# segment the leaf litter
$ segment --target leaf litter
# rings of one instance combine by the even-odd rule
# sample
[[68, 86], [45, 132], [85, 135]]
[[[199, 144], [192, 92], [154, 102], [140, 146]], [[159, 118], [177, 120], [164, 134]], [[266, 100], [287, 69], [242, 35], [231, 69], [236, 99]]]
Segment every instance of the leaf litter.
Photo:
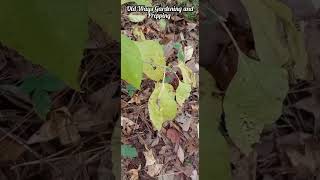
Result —
[[[122, 143], [133, 145], [137, 150], [139, 155], [134, 159], [123, 159], [122, 162], [123, 171], [130, 172], [133, 168], [135, 173], [139, 169], [136, 174], [126, 173], [123, 178], [124, 180], [134, 178], [138, 175], [139, 179], [163, 179], [196, 178], [199, 171], [199, 142], [197, 125], [198, 121], [198, 97], [197, 82], [199, 58], [198, 49], [198, 22], [195, 20], [190, 20], [182, 14], [173, 16], [171, 20], [155, 20], [146, 18], [143, 23], [135, 23], [126, 17], [129, 13], [123, 7], [122, 33], [132, 37], [139, 44], [143, 45], [143, 41], [149, 41], [149, 45], [143, 48], [152, 48], [152, 52], [158, 45], [153, 40], [158, 41], [163, 48], [156, 57], [154, 53], [143, 54], [145, 61], [153, 61], [144, 65], [144, 72], [146, 77], [142, 82], [140, 90], [130, 97], [125, 90], [126, 83], [122, 81], [122, 119], [124, 120], [122, 126]], [[165, 79], [163, 79], [163, 66], [172, 66], [172, 70], [166, 72]], [[159, 125], [151, 122], [149, 116], [160, 121]], [[161, 82], [162, 80], [166, 83], [164, 86], [160, 83], [155, 83], [147, 78]], [[188, 66], [179, 65], [179, 61], [186, 63]], [[177, 109], [177, 116], [176, 112], [168, 113], [167, 109], [171, 111]], [[153, 109], [150, 113], [148, 106]], [[177, 1], [170, 1], [174, 4]], [[158, 66], [151, 66], [156, 63]]]

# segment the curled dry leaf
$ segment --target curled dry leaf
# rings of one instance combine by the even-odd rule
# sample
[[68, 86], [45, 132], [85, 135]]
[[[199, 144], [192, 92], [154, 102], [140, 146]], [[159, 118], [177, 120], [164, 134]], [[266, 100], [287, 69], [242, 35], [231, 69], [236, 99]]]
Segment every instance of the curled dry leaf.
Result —
[[140, 164], [138, 169], [132, 169], [127, 172], [131, 175], [130, 180], [139, 180], [139, 171], [141, 170], [141, 166]]
[[29, 144], [33, 144], [37, 143], [46, 142], [55, 138], [59, 137], [60, 141], [61, 144], [65, 145], [73, 143], [77, 143], [80, 139], [80, 136], [77, 128], [71, 119], [71, 115], [69, 114], [68, 109], [64, 107], [52, 112], [49, 116], [49, 120], [44, 123], [36, 133], [31, 136], [27, 142]]

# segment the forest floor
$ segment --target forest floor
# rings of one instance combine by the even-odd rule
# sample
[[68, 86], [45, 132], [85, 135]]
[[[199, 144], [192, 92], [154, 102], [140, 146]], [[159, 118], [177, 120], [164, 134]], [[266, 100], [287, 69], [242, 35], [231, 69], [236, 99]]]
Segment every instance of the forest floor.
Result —
[[[195, 88], [191, 91], [190, 96], [179, 109], [176, 118], [172, 121], [166, 122], [160, 131], [155, 130], [150, 119], [148, 109], [148, 101], [153, 89], [155, 85], [154, 81], [149, 80], [145, 78], [142, 83], [141, 90], [132, 90], [129, 85], [124, 82], [122, 84], [121, 106], [122, 144], [129, 145], [137, 151], [137, 156], [129, 158], [123, 157], [121, 162], [122, 172], [122, 178], [131, 180], [142, 179], [198, 179], [199, 165], [199, 148], [198, 125], [199, 95], [198, 88]], [[128, 18], [129, 12], [127, 12], [126, 5], [122, 7], [121, 32], [134, 40], [138, 39], [135, 32], [136, 27], [140, 30], [146, 40], [157, 40], [164, 48], [164, 55], [166, 60], [167, 66], [172, 67], [172, 71], [166, 73], [166, 82], [172, 85], [176, 89], [178, 85], [178, 78], [182, 79], [182, 75], [177, 66], [179, 61], [179, 53], [183, 53], [183, 60], [198, 78], [199, 72], [199, 32], [197, 7], [190, 3], [180, 6], [182, 7], [190, 7], [194, 6], [195, 11], [190, 13], [172, 13], [171, 19], [156, 20], [151, 18], [145, 18], [143, 22], [135, 23]], [[179, 6], [175, 1], [168, 2], [164, 1], [153, 2], [165, 6]], [[177, 49], [177, 44], [182, 49]], [[178, 74], [177, 78], [173, 73]]]

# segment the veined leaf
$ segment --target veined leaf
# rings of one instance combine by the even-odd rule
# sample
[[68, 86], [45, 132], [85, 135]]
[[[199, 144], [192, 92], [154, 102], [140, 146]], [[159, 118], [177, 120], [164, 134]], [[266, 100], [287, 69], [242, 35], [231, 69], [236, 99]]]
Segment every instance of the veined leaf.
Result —
[[265, 125], [270, 124], [279, 118], [282, 112], [282, 104], [288, 90], [288, 80], [286, 71], [276, 65], [267, 64], [263, 62], [258, 62], [249, 58], [245, 55], [241, 53], [239, 56], [238, 70], [234, 78], [231, 82], [227, 90], [224, 100], [224, 105], [226, 124], [230, 136], [236, 144], [244, 153], [249, 154], [253, 144], [259, 142], [260, 135]]
[[24, 56], [35, 64], [39, 64], [66, 82], [71, 88], [79, 89], [78, 74], [79, 76], [79, 68], [83, 52], [88, 35], [88, 9], [87, 0], [37, 0], [28, 1], [8, 0], [2, 0], [0, 8], [0, 39], [3, 44], [15, 49]]
[[213, 94], [219, 94], [220, 91], [216, 88], [215, 80], [213, 78], [204, 68], [200, 68], [200, 81], [201, 85], [200, 92], [200, 124], [201, 128], [200, 135], [200, 154], [201, 152], [200, 161], [201, 161], [200, 168], [200, 176], [204, 179], [231, 180], [231, 170], [229, 152], [228, 146], [224, 138], [221, 134], [219, 130], [219, 123], [221, 118], [222, 110], [222, 98], [218, 96], [213, 96]]
[[294, 17], [292, 12], [291, 9], [281, 2], [277, 0], [263, 0], [264, 4], [265, 4], [282, 20], [284, 24], [284, 28], [287, 34], [288, 45], [288, 49], [290, 54], [291, 59], [295, 62], [294, 71], [298, 78], [303, 79], [308, 79], [307, 70], [308, 63], [308, 59], [304, 41], [303, 33], [299, 31], [298, 30], [295, 25], [294, 21]]
[[89, 0], [88, 9], [89, 16], [99, 25], [100, 25], [103, 30], [107, 33], [115, 40], [119, 41], [120, 37], [119, 38], [120, 26], [120, 19], [119, 15], [121, 10], [120, 6], [117, 1], [96, 0]]
[[185, 101], [190, 95], [191, 89], [192, 91], [191, 85], [180, 81], [176, 91], [176, 100], [181, 107]]
[[141, 57], [140, 52], [138, 48], [134, 42], [124, 35], [121, 35], [121, 78], [123, 79], [134, 86], [135, 88], [140, 89], [140, 85], [142, 80], [143, 68], [143, 63]]
[[148, 104], [149, 115], [152, 123], [154, 127], [158, 130], [162, 129], [162, 124], [167, 121], [174, 119], [176, 115], [177, 111], [177, 105], [175, 99], [175, 94], [174, 94], [172, 85], [166, 83], [162, 84], [161, 83], [157, 83], [154, 90], [151, 95], [149, 99]]
[[288, 62], [289, 58], [289, 54], [287, 49], [283, 45], [281, 41], [281, 34], [278, 28], [278, 23], [276, 14], [261, 0], [241, 0], [241, 1], [246, 9], [250, 20], [251, 27], [253, 32], [256, 50], [259, 57], [264, 64], [276, 64], [280, 66]]
[[159, 81], [163, 78], [164, 68], [166, 64], [163, 48], [159, 43], [159, 42], [152, 40], [145, 40], [143, 41], [139, 41], [135, 42], [139, 49], [142, 57], [143, 62], [144, 60], [143, 67], [143, 72], [151, 79], [155, 81]]

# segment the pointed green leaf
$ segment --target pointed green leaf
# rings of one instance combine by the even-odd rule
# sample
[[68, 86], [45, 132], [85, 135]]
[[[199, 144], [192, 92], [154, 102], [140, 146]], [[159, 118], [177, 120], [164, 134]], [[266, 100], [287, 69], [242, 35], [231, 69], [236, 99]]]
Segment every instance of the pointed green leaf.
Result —
[[186, 83], [184, 83], [180, 81], [176, 91], [176, 99], [179, 105], [182, 106], [186, 99], [189, 98], [191, 90], [191, 85]]
[[215, 81], [208, 71], [207, 72], [204, 68], [200, 68], [200, 81], [201, 85], [200, 92], [200, 107], [201, 111], [200, 116], [200, 149], [200, 162], [201, 160], [200, 169], [200, 176], [204, 179], [231, 180], [231, 176], [230, 155], [229, 148], [224, 138], [219, 131], [219, 123], [221, 118], [222, 110], [222, 99], [219, 95], [214, 96], [214, 94], [219, 94], [220, 91], [216, 88]]
[[120, 37], [119, 38], [120, 26], [120, 13], [121, 9], [120, 6], [117, 1], [96, 0], [89, 0], [88, 8], [89, 12], [89, 15], [92, 19], [94, 21], [99, 25], [100, 25], [103, 30], [107, 33], [115, 40], [119, 41]]
[[79, 84], [78, 80], [80, 63], [82, 58], [83, 51], [88, 35], [88, 11], [87, 0], [54, 0], [34, 0], [30, 1], [8, 0], [2, 0], [0, 8], [0, 39], [3, 44], [15, 49], [29, 60], [36, 64], [40, 64], [49, 71], [63, 80], [72, 88], [79, 89]]
[[276, 14], [274, 13], [272, 9], [265, 4], [262, 0], [240, 0], [246, 9], [249, 16], [250, 22], [254, 37], [255, 45], [256, 50], [259, 57], [265, 64], [272, 64], [283, 65], [288, 62], [289, 58], [289, 54], [287, 49], [282, 45], [281, 38], [281, 33], [280, 33]]
[[225, 119], [229, 135], [235, 143], [244, 153], [249, 154], [252, 148], [252, 145], [260, 141], [260, 134], [265, 126], [272, 123], [279, 118], [282, 112], [282, 104], [288, 91], [288, 84], [287, 73], [281, 68], [274, 65], [258, 62], [249, 58], [245, 55], [241, 53], [239, 56], [239, 61], [238, 70], [234, 78], [231, 82], [227, 90], [224, 100]]
[[294, 71], [297, 77], [301, 79], [306, 79], [308, 78], [307, 69], [308, 63], [308, 59], [306, 50], [304, 42], [304, 38], [303, 33], [298, 30], [294, 22], [294, 17], [292, 12], [291, 9], [281, 2], [276, 0], [263, 0], [263, 1], [282, 21], [284, 25], [284, 28], [287, 34], [288, 45], [288, 49], [290, 54], [291, 59], [295, 62]]
[[164, 83], [164, 84], [157, 83], [154, 90], [151, 95], [149, 99], [148, 104], [149, 115], [152, 123], [157, 130], [159, 130], [162, 128], [162, 124], [167, 121], [174, 119], [176, 115], [177, 111], [177, 105], [175, 99], [175, 94], [174, 94], [172, 85]]
[[143, 65], [143, 72], [151, 79], [155, 81], [159, 81], [163, 78], [164, 68], [166, 64], [164, 54], [163, 48], [159, 43], [159, 42], [152, 40], [143, 40], [145, 41], [141, 41], [135, 42], [139, 49], [143, 60], [145, 62]]
[[141, 57], [140, 52], [138, 48], [134, 42], [124, 35], [121, 35], [121, 78], [134, 86], [135, 88], [140, 89], [140, 85], [142, 80], [143, 68], [143, 63]]

